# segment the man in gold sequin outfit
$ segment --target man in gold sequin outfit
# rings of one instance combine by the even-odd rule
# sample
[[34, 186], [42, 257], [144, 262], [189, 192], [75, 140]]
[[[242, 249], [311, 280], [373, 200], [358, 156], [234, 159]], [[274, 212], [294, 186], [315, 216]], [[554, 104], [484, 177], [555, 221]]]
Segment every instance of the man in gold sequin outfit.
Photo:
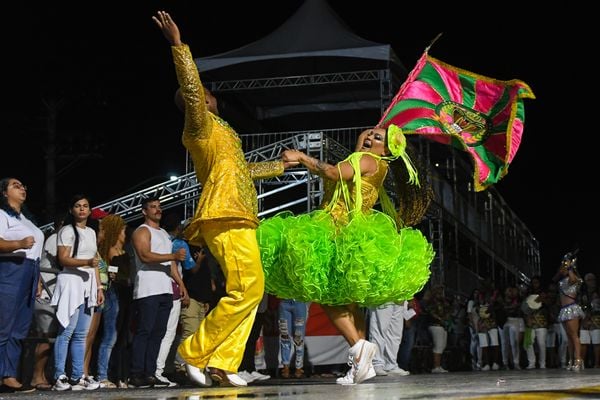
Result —
[[280, 161], [247, 164], [238, 135], [218, 114], [216, 99], [202, 85], [197, 68], [188, 46], [181, 42], [179, 29], [167, 12], [159, 11], [153, 19], [171, 45], [177, 77], [180, 87], [176, 96], [176, 104], [184, 109], [185, 119], [182, 141], [192, 158], [198, 180], [203, 187], [195, 216], [183, 234], [191, 245], [206, 245], [219, 263], [226, 278], [226, 295], [201, 323], [197, 331], [182, 342], [178, 348], [179, 353], [186, 362], [186, 369], [190, 379], [201, 386], [210, 386], [213, 380], [225, 385], [246, 386], [246, 382], [237, 373], [258, 306], [264, 291], [264, 278], [256, 234], [258, 224], [257, 211], [257, 194], [252, 180], [273, 177], [283, 173], [284, 163]]

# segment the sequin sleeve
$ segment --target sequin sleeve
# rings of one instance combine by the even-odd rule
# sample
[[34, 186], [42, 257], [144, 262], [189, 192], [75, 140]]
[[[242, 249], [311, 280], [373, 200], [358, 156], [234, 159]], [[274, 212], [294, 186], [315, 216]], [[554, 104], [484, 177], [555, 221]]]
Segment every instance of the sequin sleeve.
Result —
[[248, 167], [252, 178], [254, 180], [269, 178], [277, 176], [282, 175], [284, 170], [283, 161], [269, 161], [267, 162], [248, 163]]
[[190, 136], [196, 138], [203, 139], [207, 138], [212, 131], [212, 120], [206, 107], [204, 91], [197, 67], [188, 46], [183, 43], [181, 46], [171, 46], [178, 81], [185, 105], [185, 112], [184, 135]]

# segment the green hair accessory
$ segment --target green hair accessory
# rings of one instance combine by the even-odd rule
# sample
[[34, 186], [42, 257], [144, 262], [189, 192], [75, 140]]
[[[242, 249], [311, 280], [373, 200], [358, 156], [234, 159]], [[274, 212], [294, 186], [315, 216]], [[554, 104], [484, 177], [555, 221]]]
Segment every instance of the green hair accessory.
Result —
[[387, 145], [393, 156], [385, 159], [394, 160], [398, 158], [402, 159], [406, 167], [409, 177], [408, 182], [415, 185], [420, 186], [418, 174], [414, 165], [406, 152], [407, 140], [401, 128], [394, 124], [391, 124], [387, 129]]

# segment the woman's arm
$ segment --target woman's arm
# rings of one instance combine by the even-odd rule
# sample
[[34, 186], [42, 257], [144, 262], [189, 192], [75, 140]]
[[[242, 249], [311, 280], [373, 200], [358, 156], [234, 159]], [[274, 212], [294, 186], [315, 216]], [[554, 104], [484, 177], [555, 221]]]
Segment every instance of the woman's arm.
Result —
[[84, 267], [90, 267], [97, 268], [99, 262], [98, 258], [81, 259], [73, 258], [71, 255], [72, 246], [62, 246], [58, 245], [57, 249], [59, 264], [63, 267], [71, 268]]
[[[299, 162], [306, 167], [313, 173], [333, 181], [346, 180], [351, 180], [354, 176], [355, 171], [347, 161], [343, 161], [335, 165], [330, 164], [321, 160], [317, 159], [297, 150], [286, 150], [282, 155], [283, 162]], [[368, 156], [368, 153], [365, 153], [366, 156], [361, 157], [360, 163], [361, 175], [370, 175], [377, 171], [377, 162], [374, 157]]]

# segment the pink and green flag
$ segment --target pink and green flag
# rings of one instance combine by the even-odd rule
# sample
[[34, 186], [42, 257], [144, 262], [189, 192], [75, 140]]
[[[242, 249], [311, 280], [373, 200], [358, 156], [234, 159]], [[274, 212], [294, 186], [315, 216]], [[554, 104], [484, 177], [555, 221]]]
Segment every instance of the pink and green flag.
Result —
[[503, 81], [476, 74], [447, 64], [428, 55], [426, 50], [401, 87], [377, 126], [385, 128], [392, 124], [398, 125], [405, 134], [419, 134], [439, 142], [452, 145], [468, 152], [474, 162], [474, 176], [475, 190], [480, 191], [497, 182], [505, 175], [520, 145], [524, 127], [524, 107], [522, 98], [536, 98], [529, 86], [520, 80]]

